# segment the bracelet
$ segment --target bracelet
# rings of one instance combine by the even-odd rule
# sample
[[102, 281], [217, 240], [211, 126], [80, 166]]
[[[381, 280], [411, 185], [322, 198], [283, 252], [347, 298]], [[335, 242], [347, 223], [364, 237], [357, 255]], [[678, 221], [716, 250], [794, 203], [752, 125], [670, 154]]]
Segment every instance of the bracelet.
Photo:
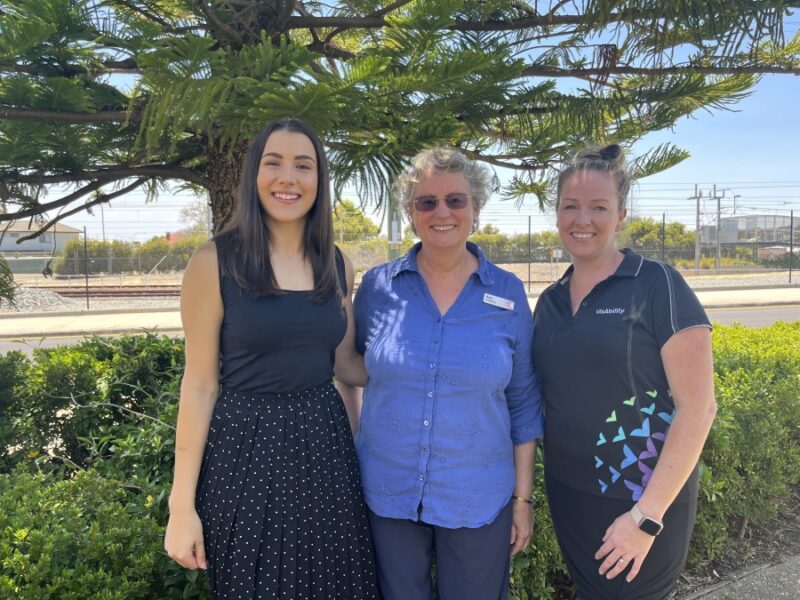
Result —
[[526, 503], [530, 505], [533, 505], [533, 501], [530, 499], [515, 495], [512, 495], [511, 498], [518, 501]]

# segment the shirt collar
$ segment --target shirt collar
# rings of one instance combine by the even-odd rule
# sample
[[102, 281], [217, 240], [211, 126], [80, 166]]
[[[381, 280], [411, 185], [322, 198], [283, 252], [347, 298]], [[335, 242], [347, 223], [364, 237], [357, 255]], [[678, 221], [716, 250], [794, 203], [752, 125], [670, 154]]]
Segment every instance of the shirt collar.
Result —
[[[644, 261], [644, 258], [630, 248], [626, 248], [622, 250], [624, 256], [622, 261], [611, 277], [629, 277], [634, 278], [638, 276]], [[562, 276], [558, 281], [559, 285], [565, 285], [569, 280], [573, 272], [574, 266], [570, 265]]]
[[[491, 265], [478, 245], [468, 241], [466, 244], [467, 249], [477, 258], [479, 263], [476, 273], [481, 283], [488, 286], [493, 284], [494, 280], [491, 273]], [[401, 272], [406, 271], [419, 272], [417, 264], [417, 255], [422, 246], [422, 242], [417, 242], [406, 254], [395, 261], [391, 274], [392, 278], [396, 277]]]
[[622, 262], [613, 275], [615, 277], [637, 277], [640, 272], [645, 259], [629, 247], [622, 250], [624, 257]]

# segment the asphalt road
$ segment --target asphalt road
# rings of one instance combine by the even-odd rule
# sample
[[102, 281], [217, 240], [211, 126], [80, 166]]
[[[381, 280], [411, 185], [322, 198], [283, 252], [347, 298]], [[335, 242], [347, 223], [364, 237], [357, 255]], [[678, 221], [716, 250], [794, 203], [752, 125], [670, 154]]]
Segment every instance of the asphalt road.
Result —
[[728, 325], [739, 323], [751, 327], [763, 327], [768, 326], [778, 321], [800, 321], [800, 305], [777, 305], [775, 306], [751, 307], [739, 307], [707, 309], [707, 313], [712, 322]]

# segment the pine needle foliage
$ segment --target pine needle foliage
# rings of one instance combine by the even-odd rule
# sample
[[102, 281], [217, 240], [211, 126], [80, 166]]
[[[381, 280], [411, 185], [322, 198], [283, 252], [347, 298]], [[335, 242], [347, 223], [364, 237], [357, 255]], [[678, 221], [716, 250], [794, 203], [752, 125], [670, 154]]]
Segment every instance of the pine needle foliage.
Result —
[[[142, 189], [155, 196], [168, 183], [209, 190], [217, 228], [228, 216], [245, 143], [268, 120], [291, 114], [307, 120], [320, 132], [330, 149], [336, 194], [354, 188], [361, 202], [385, 202], [390, 181], [418, 150], [431, 144], [452, 144], [495, 168], [510, 170], [502, 196], [511, 200], [546, 203], [548, 186], [557, 168], [585, 142], [617, 142], [630, 146], [648, 133], [672, 127], [676, 121], [706, 111], [728, 110], [750, 92], [762, 73], [800, 74], [800, 36], [784, 39], [784, 22], [800, 4], [775, 0], [578, 0], [567, 2], [500, 0], [363, 0], [332, 2], [233, 0], [0, 0], [0, 201], [2, 221], [86, 206], [143, 178]], [[686, 158], [687, 153], [672, 145], [657, 147], [634, 163], [641, 174], [663, 170]]]

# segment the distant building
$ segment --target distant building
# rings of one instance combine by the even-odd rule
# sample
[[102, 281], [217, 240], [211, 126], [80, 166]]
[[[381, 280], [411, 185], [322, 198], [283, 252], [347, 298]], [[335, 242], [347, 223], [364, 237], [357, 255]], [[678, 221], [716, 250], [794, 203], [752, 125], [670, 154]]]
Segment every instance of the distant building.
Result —
[[[735, 217], [725, 217], [720, 220], [720, 244], [750, 244], [761, 245], [786, 244], [790, 243], [790, 228], [791, 220], [789, 216], [781, 215], [746, 215]], [[716, 225], [701, 227], [701, 244], [706, 245], [714, 245], [716, 241]], [[795, 218], [793, 223], [795, 232], [794, 239], [795, 244], [800, 243], [800, 218]]]
[[[779, 246], [771, 246], [758, 248], [757, 253], [758, 260], [771, 260], [779, 258], [786, 255], [790, 252], [790, 246]], [[793, 254], [798, 254], [798, 248], [794, 248]]]
[[38, 230], [38, 226], [32, 226], [26, 221], [13, 221], [9, 224], [0, 222], [0, 235], [3, 239], [0, 243], [0, 251], [6, 255], [18, 253], [29, 255], [37, 255], [52, 254], [54, 250], [58, 252], [63, 251], [64, 247], [69, 240], [76, 239], [81, 235], [82, 231], [78, 229], [59, 223], [49, 229], [35, 238], [18, 243], [18, 240]]
[[177, 242], [187, 237], [187, 233], [178, 231], [180, 232], [167, 232], [165, 235], [166, 240], [170, 246], [174, 245]]

